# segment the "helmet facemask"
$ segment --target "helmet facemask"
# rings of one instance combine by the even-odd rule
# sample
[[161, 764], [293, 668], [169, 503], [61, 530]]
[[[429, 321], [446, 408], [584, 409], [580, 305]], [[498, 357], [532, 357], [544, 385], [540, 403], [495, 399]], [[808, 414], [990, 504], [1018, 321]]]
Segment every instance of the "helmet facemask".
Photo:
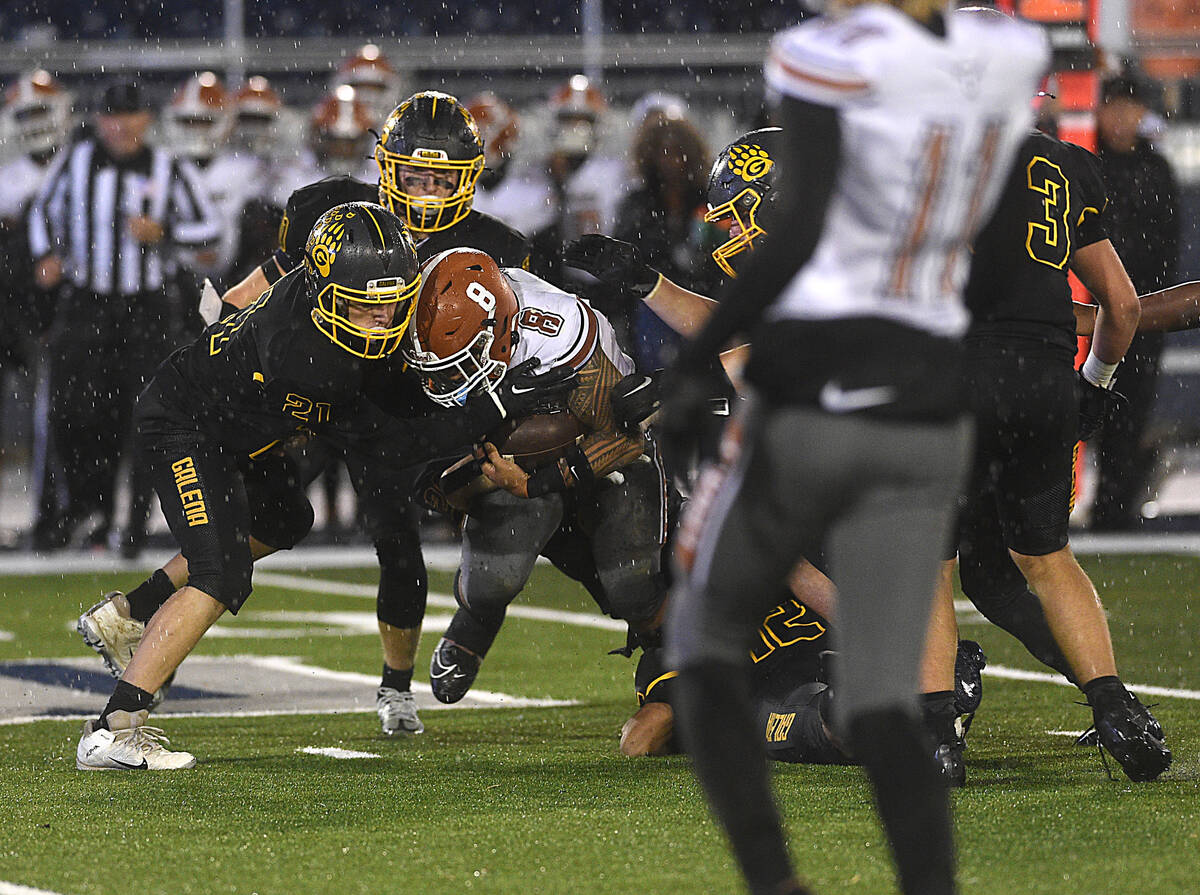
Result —
[[[380, 171], [379, 190], [381, 204], [403, 218], [412, 230], [425, 233], [449, 229], [469, 214], [473, 201], [477, 182], [484, 166], [483, 153], [469, 160], [451, 160], [443, 150], [418, 149], [411, 155], [392, 152], [381, 143], [376, 145], [375, 158]], [[451, 192], [448, 196], [418, 195], [406, 191], [405, 180], [421, 173], [451, 181]]]
[[716, 206], [710, 206], [704, 217], [704, 221], [722, 226], [728, 224], [731, 231], [735, 223], [741, 231], [716, 248], [712, 253], [713, 259], [722, 270], [731, 277], [737, 277], [736, 272], [730, 262], [731, 258], [747, 249], [753, 249], [753, 241], [767, 232], [757, 223], [757, 213], [762, 201], [762, 195], [750, 185], [729, 200]]
[[436, 403], [448, 407], [462, 406], [477, 389], [485, 393], [493, 392], [507, 371], [508, 363], [490, 356], [495, 337], [494, 330], [496, 322], [492, 319], [469, 344], [446, 358], [441, 358], [422, 346], [415, 327], [411, 331], [409, 344], [404, 353], [405, 360], [421, 374], [422, 387], [426, 395]]
[[[318, 294], [312, 316], [317, 327], [336, 344], [355, 355], [367, 359], [378, 359], [389, 355], [396, 350], [416, 308], [416, 298], [422, 280], [419, 275], [409, 282], [397, 277], [368, 281], [364, 291], [334, 283], [327, 284]], [[371, 323], [371, 311], [389, 307], [392, 313], [386, 317], [387, 323]]]

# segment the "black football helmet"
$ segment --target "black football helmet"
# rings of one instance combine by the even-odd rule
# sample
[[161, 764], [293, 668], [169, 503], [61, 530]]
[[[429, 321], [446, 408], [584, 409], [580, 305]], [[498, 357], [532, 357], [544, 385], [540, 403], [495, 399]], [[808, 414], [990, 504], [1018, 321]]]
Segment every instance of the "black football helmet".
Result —
[[783, 130], [773, 127], [749, 132], [728, 145], [719, 155], [711, 171], [707, 195], [708, 209], [704, 220], [738, 231], [713, 251], [712, 256], [719, 267], [730, 276], [737, 276], [729, 259], [748, 248], [753, 249], [753, 241], [766, 233], [759, 220], [764, 208], [774, 201], [773, 192], [777, 177], [777, 160], [781, 154]]
[[317, 328], [339, 346], [360, 358], [375, 359], [387, 356], [397, 348], [414, 313], [421, 280], [419, 264], [412, 237], [398, 217], [375, 203], [353, 202], [335, 206], [321, 216], [311, 230], [304, 251], [304, 263], [313, 296], [312, 319]]
[[[387, 118], [374, 154], [380, 171], [379, 193], [381, 204], [405, 218], [409, 227], [421, 234], [449, 229], [470, 212], [477, 181], [484, 167], [484, 146], [478, 127], [467, 108], [451, 95], [436, 91], [425, 91], [413, 95], [397, 106]], [[430, 177], [444, 181], [450, 195], [432, 195], [429, 187]], [[404, 181], [420, 180], [426, 174], [424, 192], [415, 192]]]

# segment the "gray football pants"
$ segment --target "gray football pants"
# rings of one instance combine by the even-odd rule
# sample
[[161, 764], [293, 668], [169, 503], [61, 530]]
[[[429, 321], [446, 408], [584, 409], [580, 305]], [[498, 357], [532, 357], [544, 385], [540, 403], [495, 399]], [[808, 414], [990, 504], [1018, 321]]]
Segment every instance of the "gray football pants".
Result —
[[838, 726], [844, 733], [849, 719], [872, 710], [901, 706], [915, 712], [919, 667], [939, 565], [950, 539], [956, 499], [968, 466], [972, 426], [966, 419], [948, 423], [916, 424], [834, 415], [804, 407], [771, 408], [750, 401], [742, 417], [729, 425], [722, 450], [722, 466], [707, 469], [687, 510], [676, 547], [678, 573], [669, 611], [667, 641], [673, 666], [681, 669], [710, 662], [743, 664], [764, 615], [777, 599], [778, 589], [797, 560], [824, 545], [831, 576], [838, 588], [836, 681]]

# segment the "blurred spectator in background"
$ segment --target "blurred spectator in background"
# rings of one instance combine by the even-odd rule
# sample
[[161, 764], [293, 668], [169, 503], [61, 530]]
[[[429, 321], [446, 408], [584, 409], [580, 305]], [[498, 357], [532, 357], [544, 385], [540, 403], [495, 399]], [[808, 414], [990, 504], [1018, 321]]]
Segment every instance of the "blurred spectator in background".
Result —
[[[168, 148], [195, 165], [202, 185], [220, 221], [219, 241], [201, 248], [181, 250], [180, 261], [196, 276], [210, 278], [219, 284], [227, 282], [238, 247], [242, 210], [259, 186], [253, 157], [244, 157], [228, 148], [227, 143], [234, 121], [232, 99], [215, 73], [208, 71], [191, 77], [177, 89], [171, 103], [163, 114], [163, 130]], [[183, 290], [197, 295], [197, 288]]]
[[0, 169], [0, 372], [25, 368], [34, 376], [33, 431], [30, 472], [34, 510], [33, 542], [38, 546], [46, 537], [56, 517], [60, 479], [49, 427], [50, 368], [46, 352], [35, 347], [51, 320], [52, 303], [36, 301], [28, 236], [28, 209], [48, 170], [53, 156], [66, 140], [71, 122], [71, 96], [46, 70], [37, 70], [20, 77], [6, 89], [0, 123], [0, 141], [14, 154]]
[[[194, 165], [162, 149], [151, 149], [145, 141], [152, 114], [138, 84], [120, 83], [105, 89], [95, 119], [95, 136], [82, 139], [57, 154], [30, 210], [29, 231], [36, 286], [47, 291], [65, 283], [68, 287], [59, 302], [52, 338], [53, 356], [65, 360], [52, 371], [51, 420], [64, 472], [68, 500], [47, 546], [64, 546], [82, 523], [96, 516], [86, 542], [105, 546], [112, 526], [117, 468], [130, 434], [130, 416], [136, 396], [184, 331], [186, 315], [168, 301], [164, 289], [176, 249], [215, 243], [221, 225], [205, 194]], [[121, 550], [127, 555], [137, 554], [145, 534], [149, 490], [136, 464], [132, 468], [133, 500]]]
[[[631, 147], [632, 163], [638, 177], [638, 185], [620, 204], [613, 236], [638, 246], [645, 263], [677, 284], [701, 294], [712, 294], [717, 283], [710, 257], [713, 246], [703, 235], [711, 229], [704, 221], [710, 151], [694, 125], [686, 117], [686, 109], [677, 98], [660, 99], [645, 107]], [[634, 355], [640, 369], [652, 370], [664, 367], [681, 337], [657, 317], [643, 302], [636, 303], [630, 323]]]
[[477, 183], [473, 208], [496, 217], [522, 233], [533, 234], [543, 230], [551, 223], [554, 211], [545, 174], [531, 163], [530, 158], [517, 158], [517, 148], [521, 135], [521, 120], [516, 110], [493, 92], [487, 91], [465, 100], [465, 105], [476, 122], [485, 146], [485, 168]]
[[24, 366], [29, 359], [31, 320], [32, 271], [28, 246], [26, 218], [29, 207], [48, 170], [53, 154], [66, 140], [70, 124], [71, 98], [62, 85], [45, 70], [38, 70], [20, 77], [5, 90], [3, 111], [0, 115], [0, 141], [15, 153], [0, 169], [0, 322], [0, 364]]
[[[1109, 197], [1112, 241], [1139, 294], [1157, 291], [1173, 283], [1178, 260], [1180, 232], [1176, 183], [1167, 160], [1139, 133], [1150, 102], [1151, 85], [1139, 77], [1120, 75], [1105, 80], [1101, 87], [1101, 102], [1096, 115], [1100, 160]], [[1153, 465], [1153, 450], [1142, 443], [1153, 406], [1164, 339], [1162, 333], [1138, 333], [1116, 375], [1116, 389], [1129, 399], [1099, 437], [1097, 493], [1091, 512], [1091, 528], [1098, 532], [1130, 529], [1141, 523], [1141, 507]]]
[[247, 176], [254, 186], [253, 195], [243, 208], [237, 250], [231, 267], [235, 283], [271, 253], [278, 243], [278, 225], [284, 206], [279, 204], [277, 184], [282, 176], [276, 152], [280, 141], [279, 122], [283, 106], [280, 97], [265, 77], [255, 75], [248, 78], [232, 98], [232, 105], [234, 121], [229, 143], [231, 151], [252, 173]]
[[[549, 223], [532, 236], [536, 257], [556, 259], [563, 244], [589, 233], [611, 234], [620, 200], [628, 188], [629, 173], [624, 160], [612, 154], [603, 138], [611, 132], [608, 103], [601, 90], [584, 75], [578, 73], [552, 92], [549, 101], [551, 117], [550, 151], [547, 160]], [[554, 264], [538, 273], [564, 288], [575, 291], [593, 282], [588, 278], [581, 282], [578, 273]]]
[[330, 89], [335, 92], [342, 84], [354, 88], [356, 98], [366, 106], [374, 128], [378, 130], [393, 108], [405, 98], [409, 92], [403, 79], [375, 44], [366, 44], [340, 66], [330, 82]]
[[275, 200], [278, 205], [285, 206], [288, 196], [301, 187], [333, 175], [348, 175], [368, 183], [375, 182], [379, 173], [371, 155], [372, 128], [378, 130], [384, 122], [375, 120], [367, 106], [358, 98], [356, 90], [348, 85], [341, 85], [323, 97], [311, 110], [308, 131], [308, 148], [294, 165], [284, 165], [284, 172], [276, 186]]

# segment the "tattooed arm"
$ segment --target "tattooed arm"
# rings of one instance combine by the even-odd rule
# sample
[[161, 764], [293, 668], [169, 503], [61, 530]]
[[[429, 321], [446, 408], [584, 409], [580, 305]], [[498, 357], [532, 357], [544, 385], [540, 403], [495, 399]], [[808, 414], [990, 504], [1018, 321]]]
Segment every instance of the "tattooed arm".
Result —
[[586, 458], [594, 477], [601, 477], [633, 461], [644, 451], [642, 438], [623, 432], [615, 420], [611, 401], [612, 389], [623, 376], [599, 347], [585, 366], [578, 371], [578, 384], [568, 397], [568, 409], [589, 431], [578, 446]]
[[597, 350], [587, 364], [577, 372], [577, 385], [568, 398], [568, 409], [588, 430], [588, 434], [559, 461], [530, 474], [502, 456], [492, 444], [484, 444], [485, 458], [481, 465], [484, 475], [495, 484], [520, 497], [534, 497], [571, 487], [580, 482], [604, 476], [636, 459], [645, 450], [641, 435], [630, 435], [620, 430], [615, 420], [611, 402], [612, 388], [623, 376], [602, 350]]

